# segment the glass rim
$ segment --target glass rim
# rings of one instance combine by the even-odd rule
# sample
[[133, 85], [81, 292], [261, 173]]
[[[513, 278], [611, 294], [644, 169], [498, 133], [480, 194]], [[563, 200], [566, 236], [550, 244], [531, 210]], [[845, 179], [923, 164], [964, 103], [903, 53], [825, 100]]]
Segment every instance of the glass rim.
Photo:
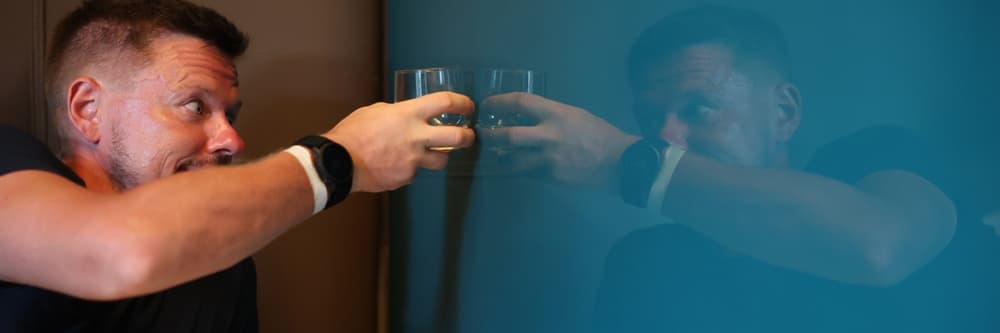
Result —
[[536, 70], [519, 68], [485, 68], [484, 71], [491, 72], [498, 72], [521, 73], [525, 73], [533, 75], [544, 75], [544, 72]]
[[397, 75], [403, 74], [420, 73], [442, 72], [446, 71], [467, 72], [473, 72], [473, 70], [461, 67], [432, 67], [426, 68], [404, 69], [399, 69], [392, 71]]

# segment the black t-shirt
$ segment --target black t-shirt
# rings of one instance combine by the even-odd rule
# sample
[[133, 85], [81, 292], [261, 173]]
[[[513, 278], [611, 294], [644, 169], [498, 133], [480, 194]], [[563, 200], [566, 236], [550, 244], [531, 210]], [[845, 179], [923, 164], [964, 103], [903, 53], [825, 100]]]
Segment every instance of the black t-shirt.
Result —
[[[956, 202], [960, 215], [955, 237], [938, 257], [897, 285], [885, 288], [850, 285], [820, 278], [764, 263], [748, 256], [738, 254], [685, 227], [677, 225], [660, 225], [632, 233], [616, 244], [606, 260], [605, 272], [598, 294], [594, 319], [596, 332], [997, 332], [1000, 328], [1000, 257], [999, 240], [976, 220], [976, 214], [965, 214], [968, 210]], [[875, 171], [897, 169], [916, 173], [936, 184], [947, 193], [954, 182], [947, 179], [946, 160], [913, 134], [897, 127], [875, 127], [860, 131], [821, 148], [807, 166], [806, 171], [852, 184]]]
[[[252, 260], [248, 258], [232, 267], [210, 275], [151, 295], [110, 302], [87, 301], [44, 289], [0, 281], [0, 332], [8, 333], [31, 332], [258, 332], [256, 298], [256, 273]], [[0, 126], [0, 176], [22, 170], [39, 170], [58, 174], [84, 187], [84, 182], [69, 168], [55, 157], [42, 143], [28, 135], [10, 127]]]

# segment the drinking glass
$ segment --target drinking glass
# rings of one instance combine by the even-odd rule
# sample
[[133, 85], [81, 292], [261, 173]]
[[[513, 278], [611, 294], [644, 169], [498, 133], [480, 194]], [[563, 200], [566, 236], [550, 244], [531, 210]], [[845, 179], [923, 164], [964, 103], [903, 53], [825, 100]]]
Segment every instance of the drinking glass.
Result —
[[[441, 91], [448, 91], [471, 96], [473, 91], [473, 74], [471, 70], [455, 68], [438, 67], [440, 68], [408, 69], [395, 71], [395, 80], [394, 101], [398, 102]], [[459, 114], [443, 114], [428, 121], [433, 125], [445, 125], [467, 127], [469, 126], [467, 117]]]
[[[530, 70], [516, 69], [490, 69], [485, 72], [486, 80], [486, 89], [485, 98], [497, 95], [516, 92], [529, 93], [541, 96], [545, 94], [545, 78], [544, 73]], [[491, 129], [512, 126], [520, 126], [529, 125], [532, 121], [519, 112], [512, 112], [503, 114], [489, 113], [481, 113], [477, 122], [477, 127]]]
[[[438, 68], [407, 69], [395, 71], [394, 101], [398, 102], [441, 91], [448, 91], [470, 96], [473, 92], [473, 75], [472, 71], [459, 68], [437, 67]], [[443, 114], [427, 120], [430, 125], [442, 125], [468, 127], [470, 122], [465, 115], [457, 114]], [[439, 151], [452, 151], [456, 147], [429, 147], [428, 149]]]

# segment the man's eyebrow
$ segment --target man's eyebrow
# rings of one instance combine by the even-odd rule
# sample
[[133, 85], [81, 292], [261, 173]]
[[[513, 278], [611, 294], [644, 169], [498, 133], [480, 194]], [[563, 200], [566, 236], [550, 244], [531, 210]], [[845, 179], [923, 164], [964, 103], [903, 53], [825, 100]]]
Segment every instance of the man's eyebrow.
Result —
[[[197, 68], [207, 71], [224, 79], [232, 82], [232, 87], [239, 87], [239, 76], [238, 72], [235, 68], [231, 68], [231, 70], [227, 70], [219, 69], [208, 66], [196, 65]], [[192, 73], [189, 71], [185, 71], [182, 75], [176, 82], [182, 84], [190, 78]]]
[[[202, 91], [206, 92], [212, 90], [203, 80], [197, 79], [192, 79], [193, 76], [188, 73], [184, 73], [181, 78], [176, 81], [175, 86], [178, 89], [185, 89]], [[228, 76], [225, 78], [231, 80], [232, 84], [232, 87], [238, 87], [239, 83], [235, 77], [231, 76]]]

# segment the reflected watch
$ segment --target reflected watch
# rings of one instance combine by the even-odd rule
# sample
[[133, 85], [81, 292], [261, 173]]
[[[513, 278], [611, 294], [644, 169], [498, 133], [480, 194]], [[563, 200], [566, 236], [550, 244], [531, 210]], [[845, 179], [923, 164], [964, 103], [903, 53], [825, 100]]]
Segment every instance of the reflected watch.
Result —
[[625, 202], [641, 208], [646, 208], [649, 198], [650, 192], [664, 161], [664, 153], [669, 145], [666, 141], [658, 139], [642, 139], [627, 148], [622, 154], [618, 166], [620, 195]]

